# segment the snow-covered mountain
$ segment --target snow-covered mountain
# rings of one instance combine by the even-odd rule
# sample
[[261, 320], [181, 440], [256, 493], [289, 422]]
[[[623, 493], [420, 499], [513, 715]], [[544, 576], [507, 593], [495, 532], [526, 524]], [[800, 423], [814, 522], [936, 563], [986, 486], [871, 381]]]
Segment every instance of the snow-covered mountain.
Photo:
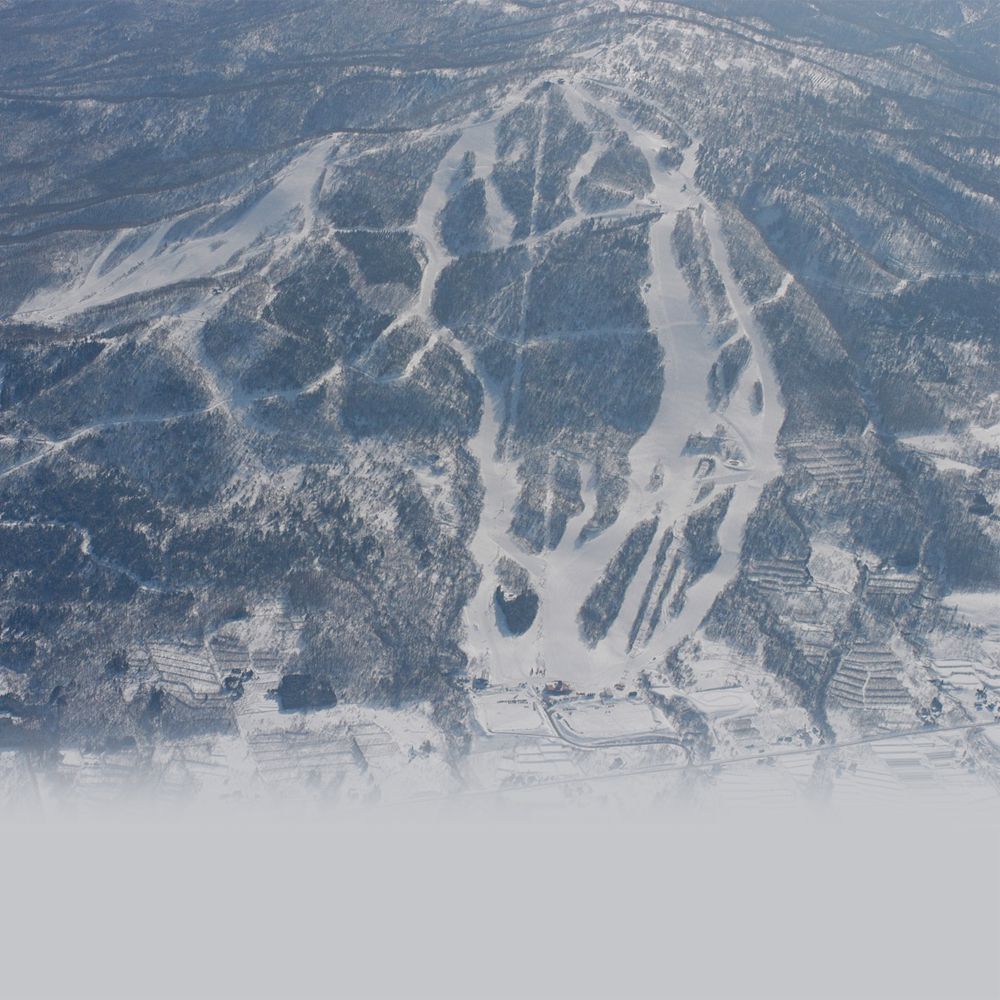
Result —
[[1000, 487], [1000, 15], [992, 3], [715, 2], [329, 3], [56, 2], [0, 5], [0, 743], [9, 794], [159, 788], [247, 794], [309, 787], [337, 800], [558, 786], [657, 797], [665, 791], [884, 794], [913, 784], [978, 796], [1000, 778]]

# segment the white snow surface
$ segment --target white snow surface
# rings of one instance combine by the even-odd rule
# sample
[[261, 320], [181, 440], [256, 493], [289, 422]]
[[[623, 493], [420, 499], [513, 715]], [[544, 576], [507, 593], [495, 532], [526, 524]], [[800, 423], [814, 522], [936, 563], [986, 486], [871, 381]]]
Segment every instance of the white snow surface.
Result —
[[172, 243], [167, 236], [178, 220], [174, 216], [159, 224], [144, 241], [110, 268], [105, 268], [110, 257], [136, 235], [136, 229], [123, 230], [92, 263], [79, 280], [68, 285], [42, 291], [22, 303], [14, 319], [54, 324], [82, 310], [109, 303], [121, 298], [194, 279], [202, 279], [241, 264], [248, 252], [266, 239], [287, 252], [306, 236], [313, 225], [314, 191], [322, 176], [335, 139], [331, 137], [314, 142], [280, 172], [267, 192], [255, 200], [224, 229]]
[[[590, 125], [596, 110], [609, 117], [645, 157], [653, 180], [653, 192], [636, 204], [601, 215], [622, 215], [651, 210], [661, 213], [650, 226], [650, 274], [643, 291], [650, 322], [664, 353], [665, 382], [659, 409], [649, 429], [630, 449], [630, 492], [614, 524], [594, 538], [580, 544], [579, 533], [595, 511], [593, 472], [584, 468], [583, 511], [569, 522], [559, 547], [534, 556], [509, 531], [519, 488], [515, 467], [498, 438], [505, 419], [503, 398], [479, 369], [470, 349], [435, 322], [431, 307], [436, 282], [450, 259], [436, 224], [466, 151], [475, 153], [475, 175], [486, 182], [488, 226], [494, 247], [508, 246], [514, 223], [492, 182], [497, 122], [523, 99], [530, 87], [511, 94], [487, 117], [458, 124], [458, 137], [438, 166], [409, 229], [423, 242], [427, 259], [418, 296], [394, 324], [420, 319], [433, 331], [426, 345], [412, 357], [401, 379], [415, 371], [423, 354], [441, 339], [449, 343], [484, 384], [486, 400], [482, 422], [468, 448], [479, 464], [485, 494], [481, 520], [470, 547], [484, 574], [477, 593], [465, 612], [465, 648], [474, 666], [494, 684], [517, 685], [535, 676], [563, 680], [578, 690], [595, 690], [652, 666], [656, 656], [696, 631], [721, 590], [735, 576], [745, 523], [765, 484], [780, 471], [775, 442], [785, 413], [765, 343], [732, 274], [716, 211], [694, 184], [697, 144], [688, 149], [681, 168], [667, 172], [656, 161], [663, 141], [638, 127], [620, 111], [611, 86], [598, 98], [572, 77], [558, 87], [576, 117]], [[74, 284], [41, 292], [21, 306], [18, 319], [55, 323], [76, 312], [137, 293], [242, 266], [256, 246], [287, 254], [313, 229], [315, 196], [336, 140], [332, 136], [313, 143], [278, 174], [270, 188], [222, 230], [174, 243], [166, 239], [171, 223], [164, 223], [109, 269], [105, 264], [136, 232], [125, 231], [105, 249]], [[734, 315], [752, 346], [752, 358], [728, 404], [715, 411], [709, 405], [706, 376], [719, 353], [691, 303], [687, 284], [674, 259], [671, 237], [679, 211], [699, 210]], [[638, 642], [629, 650], [629, 632], [654, 569], [655, 553], [666, 530], [675, 536], [654, 588], [655, 595], [679, 546], [687, 516], [731, 485], [735, 492], [719, 531], [722, 554], [714, 569], [689, 587], [682, 609], [675, 616], [666, 608], [685, 574], [677, 573], [654, 635], [649, 609], [642, 617]], [[627, 591], [622, 609], [606, 638], [590, 649], [580, 636], [577, 617], [583, 602], [628, 534], [641, 521], [658, 516], [658, 531]], [[528, 633], [515, 638], [499, 629], [493, 604], [496, 560], [506, 553], [527, 569], [541, 601], [538, 616]], [[719, 462], [709, 477], [694, 478], [700, 456], [681, 454], [691, 433], [712, 434], [720, 423], [741, 449], [744, 462]], [[572, 175], [575, 180], [586, 173], [602, 146], [597, 138]], [[764, 410], [751, 412], [748, 388], [757, 380], [763, 386]], [[556, 228], [564, 232], [586, 217], [579, 213]], [[709, 483], [716, 489], [699, 503], [694, 498]], [[662, 472], [661, 484], [650, 483], [654, 469]]]
[[[650, 229], [650, 277], [644, 301], [665, 356], [665, 384], [659, 410], [648, 432], [630, 449], [630, 494], [615, 523], [597, 537], [579, 545], [578, 534], [593, 512], [593, 487], [584, 482], [584, 511], [569, 522], [559, 547], [536, 555], [526, 552], [509, 531], [518, 489], [514, 465], [498, 453], [498, 434], [503, 421], [503, 402], [496, 393], [489, 393], [483, 421], [469, 448], [479, 463], [485, 490], [484, 508], [471, 550], [483, 569], [483, 582], [466, 612], [467, 654], [487, 671], [493, 683], [513, 684], [539, 674], [565, 681], [577, 689], [594, 690], [652, 665], [654, 648], [641, 643], [628, 651], [629, 630], [637, 613], [663, 531], [672, 526], [676, 540], [700, 487], [707, 482], [736, 489], [718, 536], [723, 554], [714, 569], [690, 587], [682, 612], [673, 618], [665, 611], [656, 634], [655, 650], [663, 651], [697, 630], [718, 594], [736, 573], [744, 526], [764, 484], [780, 472], [775, 447], [784, 412], [773, 371], [757, 325], [733, 278], [715, 209], [697, 190], [694, 180], [696, 147], [690, 148], [680, 169], [664, 172], [655, 159], [663, 143], [622, 115], [613, 101], [599, 101], [570, 81], [561, 89], [575, 115], [586, 120], [589, 105], [597, 104], [645, 156], [655, 185], [642, 207], [657, 207], [662, 214]], [[758, 379], [764, 388], [764, 411], [752, 415], [747, 392], [736, 392], [727, 408], [716, 412], [709, 408], [706, 378], [718, 352], [690, 304], [688, 287], [674, 260], [671, 238], [678, 211], [701, 208], [713, 255], [741, 330], [750, 340], [754, 352], [740, 384], [748, 386]], [[658, 532], [627, 592], [625, 602], [608, 636], [592, 650], [582, 641], [576, 619], [582, 603], [631, 529], [642, 520], [660, 514]], [[498, 629], [493, 602], [495, 561], [505, 553], [528, 569], [541, 602], [534, 626], [522, 636], [512, 637]], [[708, 479], [693, 479], [699, 456], [681, 455], [687, 439], [694, 432], [710, 433], [722, 422], [743, 450], [747, 462], [735, 469], [721, 464]], [[493, 138], [487, 128], [465, 133], [447, 157], [456, 162], [466, 148], [480, 149]], [[446, 175], [439, 171], [427, 196], [429, 204], [442, 204]], [[658, 465], [664, 473], [661, 487], [649, 490], [650, 476]], [[428, 227], [420, 233], [430, 246], [437, 242], [436, 233]], [[456, 344], [472, 368], [474, 363], [466, 350]], [[433, 261], [439, 258], [439, 246], [429, 253]], [[665, 573], [677, 540], [660, 573]]]

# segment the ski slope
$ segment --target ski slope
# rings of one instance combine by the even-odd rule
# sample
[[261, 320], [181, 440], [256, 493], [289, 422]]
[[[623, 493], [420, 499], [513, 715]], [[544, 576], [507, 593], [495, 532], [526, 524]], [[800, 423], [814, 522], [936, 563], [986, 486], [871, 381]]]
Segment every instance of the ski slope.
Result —
[[[596, 502], [592, 469], [583, 468], [583, 511], [570, 520], [558, 548], [536, 554], [526, 551], [510, 530], [520, 486], [505, 438], [513, 424], [503, 393], [482, 372], [469, 348], [436, 322], [432, 309], [435, 286], [450, 257], [437, 227], [467, 152], [475, 155], [474, 177], [485, 181], [488, 231], [494, 248], [510, 246], [514, 222], [493, 182], [497, 125], [535, 85], [512, 92], [489, 115], [449, 126], [458, 136], [436, 168], [409, 229], [423, 244], [426, 260], [417, 297], [394, 319], [393, 327], [420, 319], [432, 334], [411, 358], [399, 378], [412, 376], [427, 351], [442, 340], [451, 345], [484, 385], [486, 403], [478, 431], [467, 447], [479, 465], [484, 491], [483, 510], [470, 550], [484, 572], [477, 593], [465, 611], [466, 651], [475, 668], [499, 684], [515, 684], [533, 677], [563, 680], [577, 689], [592, 690], [637, 673], [698, 628], [717, 596], [736, 573], [744, 526], [765, 484], [780, 471], [775, 448], [784, 412], [764, 341], [733, 277], [715, 209], [698, 190], [694, 178], [698, 146], [690, 147], [680, 168], [666, 171], [657, 161], [662, 141], [621, 113], [611, 86], [597, 96], [578, 78], [556, 85], [576, 118], [593, 132], [594, 140], [570, 174], [570, 191], [588, 173], [604, 148], [597, 115], [607, 116], [644, 156], [654, 185], [649, 195], [629, 207], [597, 213], [603, 218], [656, 211], [649, 233], [649, 278], [643, 293], [651, 325], [664, 354], [665, 382], [659, 408], [649, 430], [631, 447], [629, 494], [616, 521], [596, 537], [580, 542], [580, 530], [592, 517]], [[331, 136], [312, 144], [277, 175], [265, 193], [206, 234], [174, 242], [168, 238], [176, 219], [160, 224], [142, 241], [133, 229], [117, 235], [74, 283], [44, 291], [22, 305], [16, 319], [54, 324], [81, 310], [187, 280], [202, 279], [245, 264], [253, 251], [266, 245], [273, 255], [290, 253], [315, 227], [315, 196], [336, 141]], [[690, 291], [674, 257], [671, 238], [679, 212], [699, 211], [741, 335], [750, 340], [753, 356], [728, 404], [716, 411], [710, 407], [706, 380], [719, 351], [691, 303]], [[658, 518], [657, 533], [626, 592], [624, 603], [607, 636], [591, 648], [581, 639], [577, 618], [582, 604], [631, 530], [641, 521]], [[677, 614], [666, 610], [685, 578], [678, 554], [687, 517], [731, 485], [735, 491], [718, 535], [723, 554], [713, 569], [689, 587]], [[506, 554], [526, 569], [541, 602], [535, 624], [522, 636], [511, 636], [498, 625], [493, 599], [496, 562]], [[700, 456], [682, 454], [693, 433], [711, 434], [721, 422], [746, 459], [741, 463], [718, 463], [710, 475], [696, 478]], [[577, 203], [577, 213], [546, 235], [551, 238], [589, 217]], [[752, 413], [749, 388], [757, 381], [763, 386], [764, 408]], [[673, 533], [666, 559], [656, 566], [656, 554], [666, 533]], [[643, 596], [662, 594], [663, 614], [655, 615]], [[534, 255], [540, 239], [533, 231], [526, 241]], [[699, 502], [695, 499], [710, 483], [716, 490]], [[517, 406], [516, 384], [509, 405]]]
[[[571, 520], [557, 549], [536, 555], [526, 551], [509, 532], [518, 490], [515, 464], [505, 459], [500, 437], [505, 422], [501, 394], [490, 390], [480, 430], [468, 447], [479, 463], [485, 492], [484, 507], [471, 550], [483, 569], [483, 581], [466, 612], [467, 652], [475, 666], [497, 684], [515, 684], [535, 676], [562, 680], [579, 690], [595, 690], [641, 670], [699, 626], [718, 594], [736, 573], [744, 527], [765, 483], [780, 471], [774, 447], [785, 412], [759, 329], [732, 276], [714, 208], [697, 190], [694, 180], [696, 148], [689, 149], [681, 168], [668, 173], [656, 161], [661, 142], [620, 114], [614, 101], [598, 101], [573, 82], [561, 89], [576, 117], [590, 125], [590, 106], [610, 116], [645, 157], [655, 186], [646, 205], [661, 211], [650, 232], [650, 281], [644, 300], [665, 357], [665, 387], [653, 425], [628, 453], [631, 472], [629, 496], [616, 522], [597, 537], [580, 544], [578, 534], [593, 512], [593, 484], [584, 483], [584, 511]], [[674, 259], [670, 238], [679, 211], [700, 208], [710, 236], [712, 254], [738, 322], [753, 348], [752, 358], [729, 405], [722, 412], [709, 409], [706, 378], [718, 352], [691, 306], [688, 286]], [[629, 635], [654, 568], [655, 554], [664, 532], [673, 531], [675, 549], [687, 516], [696, 509], [695, 494], [708, 482], [736, 489], [718, 536], [723, 553], [714, 569], [690, 587], [679, 615], [664, 614], [658, 626], [630, 650]], [[658, 515], [658, 532], [627, 591], [623, 607], [607, 637], [591, 649], [582, 641], [576, 621], [580, 606], [631, 529], [642, 520]], [[511, 636], [498, 626], [493, 600], [496, 560], [508, 554], [528, 570], [541, 601], [533, 628], [520, 637]], [[746, 455], [746, 463], [735, 469], [720, 463], [712, 476], [694, 480], [699, 457], [681, 453], [693, 432], [711, 433], [720, 422], [725, 424]], [[426, 204], [441, 204], [449, 173], [436, 174]], [[764, 406], [758, 415], [751, 412], [748, 388], [756, 380], [763, 386]], [[481, 127], [473, 139], [462, 138], [449, 155], [449, 161], [491, 134]], [[420, 234], [432, 246], [431, 259], [440, 254], [436, 233], [424, 227]], [[662, 470], [662, 485], [650, 489], [654, 469]], [[467, 351], [457, 345], [471, 368], [475, 365]], [[582, 164], [574, 174], [581, 177], [590, 165]], [[598, 150], [583, 155], [592, 162]], [[578, 216], [559, 228], [579, 223]]]
[[243, 264], [250, 252], [266, 243], [273, 249], [288, 253], [310, 233], [314, 222], [314, 193], [321, 181], [336, 138], [328, 137], [311, 144], [278, 174], [267, 190], [241, 209], [240, 205], [227, 206], [206, 233], [175, 241], [169, 237], [179, 220], [175, 215], [158, 224], [147, 237], [129, 251], [129, 246], [142, 231], [133, 229], [122, 230], [93, 261], [77, 281], [42, 291], [22, 304], [13, 319], [25, 322], [56, 324], [74, 314], [124, 298], [192, 280], [203, 279]]

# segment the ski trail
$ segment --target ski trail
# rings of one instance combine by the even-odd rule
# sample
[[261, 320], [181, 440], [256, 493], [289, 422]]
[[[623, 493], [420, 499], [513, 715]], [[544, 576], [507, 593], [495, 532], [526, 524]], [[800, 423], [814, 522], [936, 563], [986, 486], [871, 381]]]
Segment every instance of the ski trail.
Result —
[[[570, 519], [558, 547], [537, 554], [527, 551], [509, 530], [520, 490], [516, 463], [507, 459], [520, 391], [517, 374], [506, 390], [484, 376], [471, 349], [435, 321], [432, 298], [441, 274], [453, 259], [442, 241], [437, 223], [466, 153], [475, 154], [474, 177], [485, 182], [489, 231], [494, 248], [508, 247], [515, 222], [492, 182], [498, 123], [538, 81], [509, 95], [487, 119], [469, 119], [450, 127], [458, 136], [437, 165], [409, 229], [422, 244], [426, 258], [417, 295], [392, 326], [415, 320], [427, 325], [428, 339], [410, 358], [400, 378], [411, 376], [434, 345], [447, 342], [484, 386], [484, 406], [479, 428], [466, 447], [479, 466], [484, 493], [482, 512], [469, 549], [482, 570], [481, 582], [465, 611], [465, 649], [475, 669], [485, 669], [495, 683], [517, 683], [541, 672], [583, 690], [594, 690], [649, 666], [656, 656], [697, 629], [718, 593], [736, 573], [744, 525], [765, 483], [779, 471], [775, 447], [784, 412], [764, 341], [733, 277], [715, 210], [702, 198], [694, 182], [696, 149], [690, 148], [678, 170], [666, 171], [657, 162], [661, 141], [622, 115], [613, 99], [595, 98], [572, 82], [559, 86], [574, 115], [595, 129], [590, 148], [570, 171], [574, 183], [587, 174], [606, 143], [591, 111], [597, 107], [648, 161], [653, 191], [623, 209], [574, 215], [545, 237], [566, 232], [585, 219], [622, 218], [642, 212], [659, 214], [648, 226], [649, 272], [643, 295], [650, 323], [664, 356], [664, 385], [658, 409], [646, 433], [628, 450], [629, 488], [616, 520], [596, 537], [580, 542], [580, 530], [597, 510], [596, 472], [586, 459], [574, 457], [582, 474], [584, 510]], [[334, 139], [314, 143], [279, 174], [272, 188], [220, 234], [167, 245], [165, 224], [102, 274], [127, 233], [104, 249], [77, 284], [32, 299], [22, 311], [23, 317], [52, 322], [85, 308], [193, 276], [202, 277], [240, 260], [265, 238], [281, 251], [293, 249], [313, 224], [313, 199]], [[718, 353], [691, 304], [689, 288], [673, 256], [672, 235], [678, 212], [701, 208], [712, 253], [740, 328], [751, 344], [752, 356], [742, 380], [760, 380], [765, 400], [760, 414], [751, 413], [748, 392], [736, 393], [718, 413], [709, 407], [706, 377]], [[607, 636], [590, 649], [581, 639], [576, 616], [591, 590], [636, 524], [656, 518], [657, 528]], [[674, 613], [673, 602], [686, 577], [682, 556], [683, 528], [705, 483], [732, 485], [736, 488], [718, 535], [723, 554], [714, 569], [688, 588], [683, 605]], [[497, 623], [493, 598], [499, 557], [507, 556], [526, 569], [541, 602], [536, 620], [524, 636], [509, 636]], [[698, 476], [700, 456], [683, 454], [691, 433], [711, 434], [722, 422], [745, 451], [746, 465]], [[233, 399], [198, 349], [193, 331], [226, 296], [182, 317], [174, 341], [205, 369], [212, 405], [241, 420], [243, 399]], [[534, 263], [540, 255], [538, 186], [547, 136], [548, 96], [543, 105], [536, 150], [530, 233], [523, 242]], [[550, 532], [557, 457], [551, 453], [546, 477], [545, 534]], [[522, 296], [519, 335], [522, 342], [531, 273], [529, 269]]]
[[496, 450], [505, 416], [504, 393], [481, 372], [471, 350], [437, 322], [433, 314], [433, 293], [443, 269], [454, 259], [442, 243], [437, 220], [448, 199], [452, 182], [466, 153], [473, 152], [476, 162], [473, 176], [487, 182], [487, 215], [493, 241], [505, 246], [515, 225], [489, 179], [496, 161], [496, 128], [500, 119], [516, 106], [533, 84], [508, 96], [488, 119], [458, 125], [459, 136], [441, 160], [420, 203], [410, 230], [422, 242], [426, 256], [419, 293], [413, 306], [397, 317], [393, 325], [416, 319], [425, 323], [431, 332], [428, 342], [411, 358], [402, 377], [414, 371], [425, 353], [436, 343], [444, 341], [460, 355], [467, 369], [479, 379], [484, 389], [484, 409], [476, 435], [466, 445], [479, 467], [484, 489], [484, 500], [478, 529], [469, 545], [474, 558], [484, 570], [477, 592], [463, 613], [466, 626], [464, 648], [472, 663], [489, 654], [490, 645], [511, 641], [500, 634], [492, 609], [494, 581], [491, 569], [500, 555], [509, 555], [537, 578], [545, 574], [545, 561], [524, 552], [508, 532], [519, 490], [515, 467], [497, 457]]
[[136, 232], [127, 229], [102, 252], [79, 281], [63, 287], [41, 291], [21, 305], [14, 318], [33, 322], [56, 323], [78, 312], [126, 297], [190, 280], [200, 279], [238, 265], [258, 242], [269, 238], [282, 253], [290, 250], [309, 234], [314, 222], [313, 193], [323, 174], [335, 137], [318, 140], [281, 170], [268, 192], [254, 201], [227, 229], [173, 243], [166, 242], [168, 231], [179, 220], [176, 216], [160, 224], [142, 244], [105, 272], [104, 268], [111, 254]]
[[520, 309], [516, 340], [517, 352], [515, 357], [513, 374], [508, 392], [509, 400], [504, 422], [502, 451], [509, 456], [512, 437], [517, 418], [523, 374], [523, 352], [525, 339], [527, 312], [530, 300], [532, 279], [538, 258], [538, 216], [539, 188], [548, 134], [548, 123], [550, 98], [548, 91], [542, 106], [541, 119], [535, 148], [533, 186], [528, 228], [529, 244], [529, 267], [522, 282]]
[[[480, 465], [485, 492], [483, 512], [470, 548], [483, 570], [482, 584], [466, 611], [467, 651], [478, 669], [486, 668], [493, 683], [516, 684], [540, 672], [583, 690], [594, 690], [651, 664], [655, 653], [672, 646], [697, 629], [715, 599], [737, 570], [744, 526], [764, 484], [780, 471], [774, 448], [784, 411], [763, 340], [732, 275], [715, 211], [702, 197], [694, 182], [697, 149], [689, 149], [679, 170], [666, 172], [656, 162], [661, 140], [637, 127], [612, 104], [595, 99], [570, 83], [561, 89], [576, 118], [589, 121], [588, 105], [600, 109], [645, 156], [654, 188], [642, 208], [657, 208], [660, 213], [649, 229], [650, 275], [644, 297], [650, 321], [664, 354], [665, 382], [660, 405], [649, 430], [631, 447], [629, 493], [616, 521], [595, 538], [579, 544], [578, 531], [592, 513], [596, 502], [591, 478], [584, 477], [584, 511], [571, 520], [558, 547], [538, 555], [529, 554], [509, 535], [510, 523], [519, 488], [513, 464], [496, 458], [497, 433], [509, 435], [511, 424], [495, 386], [489, 393], [482, 426], [468, 447]], [[678, 212], [702, 208], [712, 252], [741, 330], [751, 342], [752, 358], [741, 379], [761, 381], [766, 402], [761, 414], [751, 414], [746, 394], [735, 393], [729, 405], [716, 413], [709, 405], [706, 378], [719, 353], [691, 305], [689, 288], [673, 256], [672, 235]], [[606, 638], [590, 649], [581, 641], [576, 620], [580, 607], [629, 532], [643, 520], [658, 517], [657, 532], [625, 594], [623, 605]], [[714, 569], [688, 587], [681, 608], [671, 608], [687, 575], [681, 552], [684, 525], [700, 488], [707, 483], [736, 487], [718, 535], [723, 554]], [[497, 625], [491, 594], [496, 584], [491, 568], [500, 554], [508, 555], [528, 570], [541, 602], [536, 622], [522, 637], [503, 635]], [[682, 454], [691, 433], [711, 434], [721, 422], [744, 450], [747, 464], [736, 468], [719, 464], [712, 474], [695, 478], [701, 456]], [[566, 229], [582, 220], [579, 215], [563, 225]], [[577, 164], [573, 175], [582, 175], [585, 166]]]
[[[459, 352], [471, 373], [476, 374], [476, 365], [467, 349], [440, 327], [433, 315], [433, 296], [439, 277], [446, 266], [454, 259], [443, 245], [438, 227], [438, 216], [449, 200], [451, 184], [467, 152], [475, 155], [474, 177], [485, 180], [487, 192], [487, 218], [493, 238], [507, 239], [515, 224], [489, 179], [496, 159], [496, 129], [498, 121], [523, 97], [523, 90], [508, 97], [491, 117], [475, 122], [466, 121], [456, 126], [459, 136], [440, 161], [420, 202], [409, 230], [422, 244], [426, 257], [417, 297], [413, 304], [399, 313], [379, 337], [414, 320], [423, 321], [431, 331], [428, 339], [411, 357], [398, 379], [405, 379], [415, 372], [425, 355], [445, 336], [449, 344]], [[357, 364], [362, 369], [371, 348]]]

